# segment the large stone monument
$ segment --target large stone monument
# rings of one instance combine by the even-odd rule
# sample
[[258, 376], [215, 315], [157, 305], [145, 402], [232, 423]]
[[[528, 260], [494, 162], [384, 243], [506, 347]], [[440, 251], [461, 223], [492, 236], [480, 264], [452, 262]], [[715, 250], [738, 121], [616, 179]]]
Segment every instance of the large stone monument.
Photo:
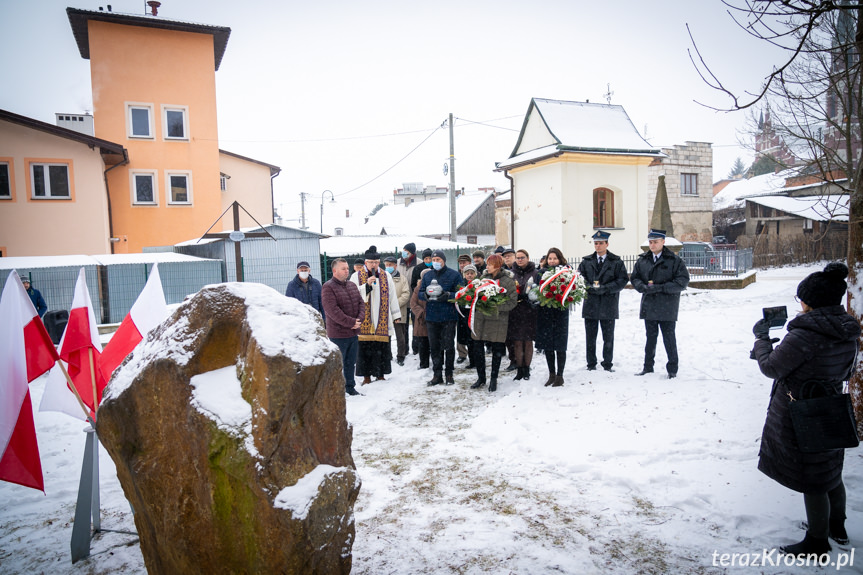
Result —
[[150, 574], [229, 573], [349, 573], [355, 532], [353, 507], [361, 487], [351, 455], [351, 430], [346, 420], [344, 386], [339, 349], [326, 338], [320, 315], [309, 307], [260, 284], [229, 283], [206, 287], [185, 301], [168, 320], [151, 333], [113, 377], [98, 413], [97, 432], [115, 463], [123, 491], [133, 507], [145, 563]]

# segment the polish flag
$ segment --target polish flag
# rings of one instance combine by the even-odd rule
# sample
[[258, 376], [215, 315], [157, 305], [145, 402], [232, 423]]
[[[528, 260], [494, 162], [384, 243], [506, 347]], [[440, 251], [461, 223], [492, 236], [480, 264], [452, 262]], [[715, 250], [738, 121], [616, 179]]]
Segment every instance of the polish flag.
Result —
[[[106, 383], [98, 368], [98, 362], [102, 351], [97, 324], [86, 283], [85, 272], [82, 267], [77, 280], [68, 322], [60, 342], [59, 358], [67, 365], [67, 371], [82, 401], [90, 411], [92, 417], [101, 399]], [[56, 367], [49, 376], [40, 406], [40, 411], [52, 410], [65, 412], [80, 417], [82, 412], [80, 407], [71, 408], [78, 403], [59, 371]], [[56, 407], [64, 404], [70, 406], [68, 410]]]
[[29, 391], [29, 383], [50, 369], [59, 358], [47, 332], [21, 282], [17, 272], [12, 269], [0, 297], [0, 399], [0, 480], [45, 491]]
[[157, 265], [154, 265], [149, 277], [147, 283], [118, 329], [102, 352], [99, 368], [105, 381], [109, 382], [113, 373], [149, 331], [159, 325], [168, 315], [168, 310], [160, 279]]

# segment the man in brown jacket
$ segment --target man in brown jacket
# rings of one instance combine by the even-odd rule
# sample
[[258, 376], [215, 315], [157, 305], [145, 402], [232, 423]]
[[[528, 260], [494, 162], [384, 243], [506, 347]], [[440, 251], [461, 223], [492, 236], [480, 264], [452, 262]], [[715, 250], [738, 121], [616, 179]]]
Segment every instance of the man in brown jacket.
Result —
[[331, 265], [333, 277], [322, 286], [322, 302], [327, 318], [326, 329], [328, 338], [338, 346], [342, 354], [346, 393], [350, 395], [360, 395], [355, 388], [354, 373], [358, 349], [358, 335], [365, 313], [365, 306], [356, 284], [349, 281], [350, 271], [347, 261], [342, 258], [336, 258]]

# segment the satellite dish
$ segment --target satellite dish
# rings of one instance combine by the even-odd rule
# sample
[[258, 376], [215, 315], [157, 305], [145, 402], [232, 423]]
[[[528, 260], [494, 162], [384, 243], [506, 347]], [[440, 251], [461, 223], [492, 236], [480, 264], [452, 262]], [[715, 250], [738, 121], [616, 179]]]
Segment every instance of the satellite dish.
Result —
[[235, 230], [230, 232], [229, 237], [230, 240], [236, 242], [242, 241], [245, 237], [245, 236], [244, 232]]

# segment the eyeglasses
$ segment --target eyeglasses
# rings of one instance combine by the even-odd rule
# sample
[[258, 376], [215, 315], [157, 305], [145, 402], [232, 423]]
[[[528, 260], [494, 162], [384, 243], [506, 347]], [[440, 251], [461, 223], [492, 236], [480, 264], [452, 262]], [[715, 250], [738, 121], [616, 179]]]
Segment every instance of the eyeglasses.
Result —
[[517, 256], [516, 259], [519, 260], [524, 260], [528, 259], [527, 257], [523, 256]]
[[795, 295], [794, 298], [795, 302], [800, 303], [803, 301], [798, 297], [800, 296]]

